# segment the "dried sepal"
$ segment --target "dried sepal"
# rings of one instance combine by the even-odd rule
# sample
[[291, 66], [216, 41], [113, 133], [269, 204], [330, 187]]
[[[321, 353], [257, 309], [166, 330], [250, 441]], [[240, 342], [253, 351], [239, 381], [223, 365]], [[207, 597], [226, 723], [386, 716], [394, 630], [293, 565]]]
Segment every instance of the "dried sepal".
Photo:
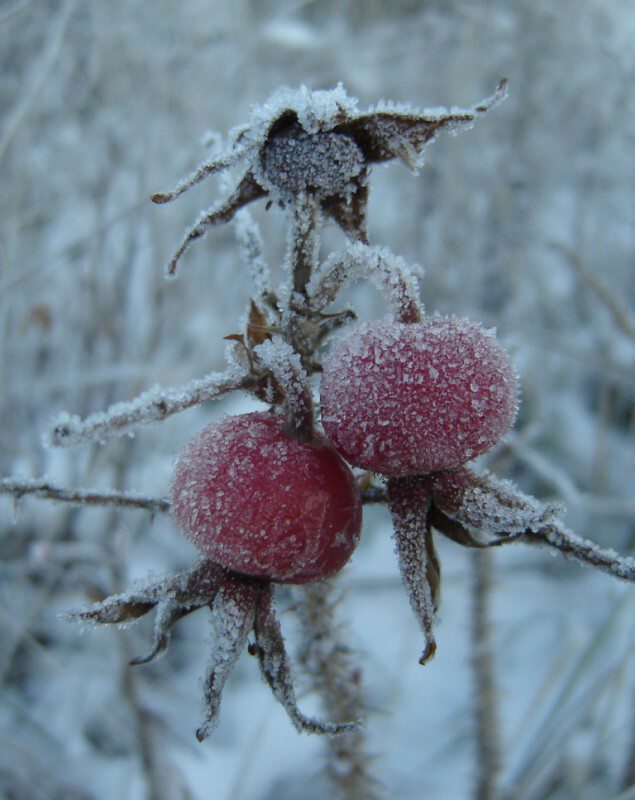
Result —
[[519, 491], [511, 482], [498, 479], [489, 473], [478, 474], [468, 467], [463, 467], [435, 478], [431, 481], [435, 506], [446, 515], [471, 531], [477, 531], [487, 537], [499, 538], [523, 533], [527, 530], [537, 530], [553, 520], [564, 511], [562, 506], [553, 504], [544, 505], [534, 498]]
[[469, 546], [494, 546], [521, 538], [525, 541], [544, 544], [622, 580], [635, 581], [635, 559], [622, 556], [613, 550], [603, 548], [574, 534], [557, 520], [564, 510], [561, 505], [553, 504], [544, 505], [532, 497], [521, 492], [509, 481], [502, 480], [489, 473], [478, 475], [466, 466], [451, 473], [431, 479], [430, 483], [434, 498], [435, 514], [432, 518], [432, 524], [451, 538], [465, 544], [460, 538], [465, 535]]
[[[119, 594], [111, 596], [89, 609], [69, 611], [64, 616], [66, 620], [104, 624], [124, 624], [138, 619], [157, 607], [157, 615], [153, 652], [157, 645], [158, 639], [162, 641], [173, 624], [188, 613], [212, 602], [219, 587], [229, 574], [212, 561], [203, 559], [193, 568], [179, 573], [163, 576]], [[152, 658], [135, 659], [134, 663], [144, 663]], [[158, 653], [165, 648], [160, 643]]]
[[251, 349], [272, 338], [273, 329], [269, 325], [266, 316], [253, 299], [250, 299], [249, 310], [246, 329], [246, 339]]
[[168, 202], [210, 175], [240, 162], [246, 166], [237, 187], [225, 202], [203, 213], [188, 232], [168, 266], [168, 275], [174, 274], [178, 260], [193, 241], [203, 236], [209, 227], [229, 221], [239, 209], [256, 199], [267, 196], [269, 204], [294, 207], [301, 196], [311, 196], [327, 216], [335, 221], [349, 238], [363, 243], [367, 243], [366, 220], [369, 166], [399, 157], [413, 169], [420, 165], [422, 149], [443, 132], [469, 128], [479, 116], [502, 100], [506, 92], [506, 81], [501, 81], [495, 93], [472, 108], [420, 111], [384, 103], [361, 114], [357, 109], [357, 100], [347, 97], [341, 85], [330, 91], [309, 92], [304, 86], [296, 93], [286, 88], [275, 94], [264, 106], [253, 109], [250, 121], [232, 134], [224, 154], [206, 162], [170, 192], [153, 195], [154, 202]]
[[338, 128], [356, 141], [364, 153], [367, 164], [382, 163], [398, 157], [414, 170], [421, 165], [421, 153], [424, 147], [434, 141], [439, 134], [447, 132], [454, 132], [471, 127], [479, 116], [497, 105], [505, 98], [507, 91], [507, 80], [502, 79], [493, 94], [470, 109], [440, 109], [436, 111], [419, 111], [386, 104], [381, 104], [366, 114], [362, 115]]
[[223, 688], [239, 656], [245, 647], [249, 633], [253, 629], [256, 600], [259, 588], [256, 582], [237, 576], [226, 583], [219, 589], [212, 606], [212, 642], [211, 659], [204, 685], [204, 718], [196, 733], [197, 740], [202, 741], [208, 737], [217, 725]]
[[139, 656], [130, 660], [129, 664], [133, 666], [150, 663], [158, 656], [166, 651], [169, 645], [171, 637], [171, 630], [173, 625], [189, 613], [195, 609], [185, 609], [175, 600], [171, 598], [160, 601], [157, 605], [156, 610], [154, 629], [153, 642], [151, 650], [144, 656]]
[[326, 735], [339, 735], [358, 729], [359, 722], [338, 723], [321, 721], [307, 716], [298, 709], [293, 682], [292, 672], [279, 623], [275, 614], [271, 586], [260, 592], [257, 602], [254, 627], [256, 644], [252, 650], [258, 657], [262, 673], [276, 698], [285, 709], [292, 722], [298, 731]]
[[438, 560], [434, 551], [428, 521], [428, 512], [432, 501], [425, 481], [416, 477], [400, 479], [394, 478], [388, 481], [388, 503], [393, 522], [395, 545], [400, 570], [412, 609], [424, 633], [425, 644], [420, 663], [425, 664], [436, 652], [436, 643], [433, 630], [438, 596], [440, 575]]
[[231, 167], [245, 155], [245, 148], [237, 148], [216, 156], [208, 160], [195, 169], [191, 174], [181, 181], [172, 189], [164, 193], [154, 193], [151, 198], [154, 203], [159, 204], [163, 204], [174, 200], [190, 188], [196, 185], [212, 174], [215, 174]]
[[368, 170], [364, 170], [357, 178], [356, 185], [350, 196], [343, 198], [339, 196], [327, 197], [322, 202], [322, 207], [326, 215], [335, 222], [350, 240], [368, 244], [367, 221], [367, 209], [369, 193], [368, 180]]
[[175, 275], [178, 262], [182, 256], [194, 241], [204, 236], [209, 228], [217, 225], [226, 223], [232, 220], [238, 210], [255, 200], [265, 196], [266, 192], [256, 182], [251, 173], [247, 172], [232, 193], [220, 204], [214, 206], [203, 212], [194, 224], [187, 231], [180, 245], [168, 264], [167, 273], [171, 277]]

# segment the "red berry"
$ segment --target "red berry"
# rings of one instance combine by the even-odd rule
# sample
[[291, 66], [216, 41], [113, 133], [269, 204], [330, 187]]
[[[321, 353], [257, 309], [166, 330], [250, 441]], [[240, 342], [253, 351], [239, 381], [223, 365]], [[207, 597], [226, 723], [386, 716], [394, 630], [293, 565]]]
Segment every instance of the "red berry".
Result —
[[172, 482], [173, 514], [188, 538], [205, 555], [224, 567], [238, 573], [272, 579], [280, 582], [301, 583], [323, 579], [338, 571], [348, 560], [358, 542], [361, 526], [361, 500], [358, 486], [348, 466], [322, 436], [312, 444], [291, 436], [284, 431], [285, 417], [271, 413], [250, 413], [226, 418], [207, 427], [188, 444], [177, 460]]
[[455, 467], [483, 453], [495, 444], [514, 422], [517, 404], [517, 378], [509, 357], [492, 333], [469, 321], [455, 317], [424, 317], [422, 321], [410, 324], [378, 322], [363, 325], [352, 335], [335, 345], [324, 362], [321, 393], [322, 421], [327, 436], [342, 455], [353, 465], [390, 476], [424, 474]]

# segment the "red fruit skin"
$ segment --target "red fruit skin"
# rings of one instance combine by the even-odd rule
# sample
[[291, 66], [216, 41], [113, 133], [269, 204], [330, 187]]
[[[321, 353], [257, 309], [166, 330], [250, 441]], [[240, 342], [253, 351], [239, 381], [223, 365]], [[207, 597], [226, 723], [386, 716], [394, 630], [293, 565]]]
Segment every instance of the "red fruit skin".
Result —
[[271, 413], [251, 413], [226, 418], [207, 427], [188, 444], [177, 459], [172, 481], [172, 513], [187, 537], [203, 554], [227, 569], [242, 574], [270, 579], [284, 583], [302, 583], [324, 579], [341, 569], [355, 549], [361, 530], [362, 513], [360, 490], [348, 466], [322, 436], [314, 444], [292, 437], [284, 431], [285, 417]]
[[518, 384], [514, 368], [506, 352], [493, 335], [470, 321], [455, 317], [424, 317], [422, 321], [408, 324], [384, 321], [364, 324], [352, 335], [336, 344], [324, 361], [321, 390], [322, 423], [328, 439], [352, 465], [393, 477], [430, 473], [456, 467], [483, 453], [496, 444], [513, 423], [517, 408]]

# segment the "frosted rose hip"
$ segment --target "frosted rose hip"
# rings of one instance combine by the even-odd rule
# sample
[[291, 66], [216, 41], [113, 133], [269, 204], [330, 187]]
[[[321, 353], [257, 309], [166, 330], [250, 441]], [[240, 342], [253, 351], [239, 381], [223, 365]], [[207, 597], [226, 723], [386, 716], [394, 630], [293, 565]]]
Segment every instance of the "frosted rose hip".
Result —
[[321, 392], [322, 423], [329, 439], [350, 464], [391, 476], [424, 474], [454, 467], [482, 454], [496, 443], [514, 422], [517, 404], [517, 380], [513, 366], [506, 352], [493, 335], [474, 323], [457, 317], [424, 317], [420, 323], [375, 322], [363, 325], [352, 335], [335, 345], [324, 362]]
[[348, 560], [357, 543], [361, 527], [361, 499], [357, 484], [349, 468], [328, 442], [322, 438], [313, 444], [292, 437], [284, 431], [285, 417], [269, 413], [251, 413], [227, 418], [206, 428], [188, 444], [177, 460], [172, 482], [173, 515], [188, 537], [203, 554], [230, 570], [244, 574], [269, 578], [282, 582], [300, 583], [322, 579], [338, 571]]

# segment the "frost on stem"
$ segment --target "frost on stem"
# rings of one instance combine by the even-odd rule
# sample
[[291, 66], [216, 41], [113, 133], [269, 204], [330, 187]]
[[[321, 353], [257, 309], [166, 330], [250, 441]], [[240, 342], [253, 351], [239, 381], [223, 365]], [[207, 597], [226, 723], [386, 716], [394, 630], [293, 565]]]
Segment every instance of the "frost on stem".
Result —
[[264, 248], [259, 228], [247, 209], [243, 209], [235, 216], [235, 231], [243, 260], [249, 268], [256, 293], [266, 304], [275, 308], [275, 297], [271, 283], [270, 270], [264, 256]]
[[320, 721], [306, 716], [298, 709], [293, 682], [292, 673], [286, 652], [279, 623], [274, 612], [272, 604], [272, 590], [269, 588], [260, 594], [256, 608], [255, 625], [256, 645], [254, 650], [258, 657], [263, 675], [277, 700], [281, 703], [298, 731], [331, 735], [337, 735], [357, 730], [359, 722], [332, 723]]
[[313, 434], [313, 418], [312, 395], [308, 377], [302, 366], [300, 356], [293, 351], [292, 347], [280, 337], [275, 337], [266, 341], [254, 348], [254, 354], [260, 363], [270, 371], [281, 390], [285, 399], [288, 427], [289, 433], [310, 440]]
[[407, 591], [411, 607], [424, 633], [425, 644], [420, 663], [425, 664], [434, 654], [437, 649], [433, 631], [435, 614], [438, 606], [438, 593], [440, 578], [440, 568], [434, 547], [428, 516], [431, 500], [425, 479], [413, 478], [393, 479], [388, 482], [388, 503], [394, 526], [395, 543], [399, 566], [403, 581]]
[[193, 380], [180, 386], [163, 389], [157, 386], [143, 393], [130, 402], [118, 402], [105, 411], [92, 414], [84, 419], [64, 413], [58, 417], [51, 431], [48, 443], [53, 446], [70, 446], [97, 441], [101, 442], [108, 438], [132, 433], [136, 428], [149, 423], [161, 421], [173, 414], [207, 401], [213, 400], [232, 390], [249, 387], [249, 378], [243, 369], [235, 366], [224, 373], [211, 373], [200, 379]]
[[423, 307], [420, 300], [418, 282], [414, 273], [402, 258], [392, 253], [386, 248], [375, 246], [371, 247], [360, 243], [354, 243], [349, 245], [345, 253], [333, 254], [327, 259], [318, 273], [314, 275], [308, 287], [309, 303], [314, 312], [320, 312], [336, 299], [337, 295], [347, 284], [364, 278], [369, 280], [387, 297], [396, 321], [407, 323], [419, 321], [423, 313]]

